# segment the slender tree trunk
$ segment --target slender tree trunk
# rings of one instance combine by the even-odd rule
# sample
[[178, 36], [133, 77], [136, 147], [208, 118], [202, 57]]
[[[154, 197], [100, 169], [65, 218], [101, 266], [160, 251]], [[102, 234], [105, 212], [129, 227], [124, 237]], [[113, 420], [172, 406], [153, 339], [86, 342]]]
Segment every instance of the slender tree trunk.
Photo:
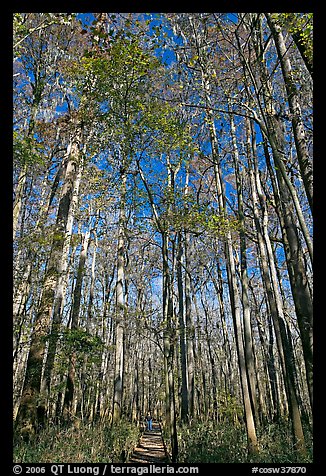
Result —
[[28, 299], [31, 281], [32, 264], [29, 260], [25, 269], [22, 277], [18, 285], [13, 301], [13, 308], [14, 330], [14, 338], [13, 357], [15, 362], [17, 354], [23, 331], [24, 319], [22, 315], [26, 305]]
[[[21, 212], [21, 209], [23, 200], [28, 168], [26, 161], [22, 167], [20, 173], [17, 186], [15, 192], [15, 198], [13, 208], [13, 239], [15, 239], [17, 231], [18, 223]], [[36, 89], [37, 85], [35, 85], [34, 92], [33, 102], [31, 108], [31, 116], [27, 133], [27, 139], [32, 138], [35, 126], [35, 122], [38, 108], [41, 98], [41, 90], [38, 91], [37, 97], [35, 97], [36, 93]], [[37, 82], [37, 78], [35, 78], [36, 84]]]
[[226, 320], [226, 314], [224, 301], [223, 288], [223, 281], [221, 267], [219, 261], [219, 257], [217, 257], [217, 265], [218, 283], [218, 287], [215, 283], [215, 279], [213, 279], [213, 283], [217, 292], [218, 299], [219, 303], [220, 315], [222, 327], [223, 341], [223, 345], [225, 349], [226, 358], [227, 362], [227, 367], [228, 385], [225, 391], [229, 391], [230, 395], [234, 396], [235, 392], [234, 390], [232, 360], [232, 354], [231, 345], [228, 332]]
[[[277, 170], [276, 175], [278, 182], [279, 196], [274, 188], [274, 194], [278, 203], [277, 211], [278, 210], [283, 238], [287, 265], [291, 287], [300, 333], [303, 348], [306, 371], [306, 376], [310, 399], [311, 409], [313, 406], [313, 307], [308, 278], [306, 272], [304, 260], [302, 253], [302, 248], [298, 234], [295, 218], [293, 214], [292, 203], [288, 189], [279, 170]], [[265, 146], [265, 157], [267, 162], [270, 160], [267, 148]]]
[[27, 164], [25, 163], [22, 168], [19, 175], [18, 182], [17, 186], [15, 190], [15, 199], [13, 209], [13, 240], [14, 238], [15, 240], [17, 231], [18, 223], [20, 215], [24, 192], [26, 181], [28, 167], [27, 169]]
[[187, 232], [185, 234], [185, 262], [186, 266], [185, 275], [185, 304], [186, 326], [187, 361], [188, 391], [188, 405], [189, 417], [193, 419], [194, 413], [195, 385], [195, 328], [191, 306], [191, 280], [189, 268], [190, 265], [189, 260], [189, 236]]
[[[272, 150], [280, 199], [277, 209], [281, 226], [285, 248], [286, 259], [292, 292], [303, 348], [311, 407], [313, 400], [313, 310], [312, 299], [299, 235], [297, 227], [297, 221], [293, 209], [294, 205], [296, 213], [309, 253], [312, 259], [312, 245], [302, 212], [296, 191], [287, 174], [285, 166], [286, 161], [284, 132], [281, 120], [276, 113], [273, 90], [264, 57], [263, 48], [260, 37], [254, 46], [259, 60], [259, 64], [262, 83], [262, 93], [265, 106], [263, 113], [265, 125], [261, 124], [263, 136], [269, 141]], [[270, 161], [266, 141], [264, 147], [266, 162]], [[273, 170], [270, 178], [274, 176]], [[274, 194], [277, 193], [274, 186]]]
[[[162, 252], [163, 274], [163, 322], [164, 326], [163, 337], [165, 385], [166, 394], [165, 399], [166, 418], [168, 430], [169, 431], [172, 451], [172, 461], [177, 461], [178, 455], [178, 444], [176, 423], [175, 402], [173, 369], [173, 333], [172, 326], [173, 316], [172, 285], [171, 278], [172, 274], [169, 268], [169, 250], [168, 246], [169, 242], [165, 222], [160, 220], [152, 192], [146, 180], [139, 161], [137, 161], [138, 170], [143, 183], [147, 191], [155, 222], [160, 232], [162, 239]], [[168, 175], [170, 181], [171, 179], [171, 170], [168, 170]]]
[[281, 66], [289, 103], [292, 125], [299, 166], [308, 201], [312, 212], [313, 208], [313, 179], [312, 162], [309, 156], [302, 117], [301, 109], [298, 96], [289, 55], [284, 40], [282, 32], [280, 27], [271, 14], [267, 12], [266, 17], [273, 36]]
[[81, 163], [75, 178], [74, 183], [69, 213], [67, 220], [62, 253], [58, 266], [58, 281], [57, 281], [53, 308], [52, 323], [48, 349], [41, 388], [44, 393], [45, 398], [49, 398], [51, 391], [51, 380], [59, 336], [67, 284], [69, 260], [69, 254], [71, 243], [72, 232], [75, 213], [79, 197], [79, 189], [83, 171], [83, 165], [84, 155]]
[[244, 213], [242, 186], [242, 179], [240, 175], [239, 164], [240, 160], [236, 138], [236, 133], [233, 114], [230, 114], [230, 129], [233, 148], [234, 162], [234, 167], [236, 178], [236, 182], [238, 201], [238, 215], [240, 226], [241, 280], [242, 288], [242, 299], [244, 330], [244, 340], [246, 364], [248, 372], [249, 387], [256, 424], [259, 420], [256, 393], [257, 385], [255, 368], [254, 364], [255, 360], [252, 334], [251, 319], [251, 312], [249, 300], [249, 289], [247, 263], [247, 250], [245, 230], [246, 228]]
[[[190, 259], [189, 255], [190, 251], [190, 238], [189, 234], [185, 229], [184, 234], [184, 246], [185, 268], [185, 276], [184, 280], [185, 284], [185, 306], [186, 340], [187, 364], [188, 399], [188, 407], [189, 417], [193, 419], [194, 413], [195, 383], [195, 329], [193, 315], [191, 307], [191, 286], [190, 263]], [[187, 165], [186, 174], [186, 180], [184, 194], [186, 199], [189, 193], [189, 168]]]
[[[253, 202], [254, 213], [254, 217], [257, 233], [260, 255], [261, 266], [264, 284], [275, 331], [277, 345], [283, 374], [285, 383], [285, 388], [290, 406], [295, 444], [300, 452], [305, 453], [305, 445], [303, 432], [296, 393], [293, 383], [293, 371], [291, 363], [287, 357], [287, 343], [282, 328], [284, 320], [282, 301], [279, 290], [275, 268], [274, 257], [271, 253], [271, 246], [267, 226], [268, 222], [268, 218], [265, 201], [262, 194], [259, 173], [256, 159], [254, 135], [253, 137], [253, 163], [250, 168], [251, 190]], [[258, 196], [263, 216], [263, 226], [261, 226], [258, 213]]]
[[45, 410], [44, 403], [40, 404], [39, 399], [44, 357], [46, 349], [45, 339], [48, 333], [52, 315], [52, 310], [54, 299], [58, 273], [58, 268], [61, 258], [63, 250], [65, 233], [72, 197], [74, 182], [80, 161], [78, 142], [74, 142], [71, 148], [69, 159], [67, 165], [64, 184], [58, 210], [56, 223], [49, 260], [44, 280], [42, 297], [33, 330], [24, 383], [23, 392], [17, 418], [17, 424], [22, 427], [22, 431], [27, 437], [32, 435], [43, 422]]
[[134, 422], [138, 422], [140, 418], [140, 414], [139, 395], [140, 391], [139, 388], [139, 355], [136, 351], [134, 370], [133, 392], [132, 405], [132, 421]]
[[114, 385], [113, 408], [113, 423], [117, 423], [120, 419], [122, 414], [123, 389], [124, 367], [124, 343], [125, 333], [124, 329], [125, 325], [125, 316], [126, 308], [124, 287], [125, 281], [125, 251], [126, 241], [125, 235], [126, 217], [125, 213], [126, 193], [126, 182], [127, 178], [125, 166], [123, 166], [120, 172], [121, 184], [120, 209], [118, 239], [117, 272], [116, 295], [116, 315], [115, 338], [115, 350]]
[[[93, 244], [94, 242], [93, 249], [94, 247], [93, 253], [91, 269], [91, 279], [89, 291], [89, 296], [87, 312], [87, 317], [86, 328], [87, 332], [90, 332], [92, 323], [93, 321], [93, 304], [94, 300], [95, 282], [96, 277], [95, 274], [95, 267], [96, 263], [97, 251], [98, 244], [97, 235], [95, 230], [93, 230], [94, 239]], [[106, 299], [104, 299], [104, 306], [106, 303]]]
[[[245, 415], [246, 427], [248, 439], [248, 449], [249, 453], [258, 453], [258, 448], [256, 431], [250, 394], [250, 390], [245, 357], [245, 353], [242, 336], [240, 301], [239, 293], [236, 275], [236, 271], [230, 232], [228, 230], [226, 238], [225, 250], [227, 265], [227, 270], [231, 308], [235, 334], [238, 362], [240, 373], [241, 385]], [[210, 85], [206, 73], [202, 69], [202, 83], [207, 107], [206, 114], [206, 121], [209, 129], [214, 163], [215, 181], [220, 213], [226, 213], [225, 200], [221, 177], [219, 161], [217, 137], [214, 123], [214, 119], [211, 108], [210, 94]]]
[[211, 339], [209, 335], [208, 324], [208, 310], [202, 298], [202, 305], [204, 310], [205, 316], [205, 327], [207, 346], [209, 362], [211, 367], [212, 389], [212, 398], [213, 402], [212, 409], [212, 417], [213, 421], [218, 422], [218, 398], [217, 391], [218, 383], [216, 367], [212, 349]]
[[180, 231], [178, 234], [178, 244], [177, 267], [178, 296], [179, 310], [180, 343], [181, 365], [181, 420], [185, 422], [188, 418], [189, 414], [188, 389], [187, 360], [186, 338], [186, 334], [184, 310], [184, 301], [183, 278], [182, 267], [183, 251], [182, 236]]
[[176, 462], [178, 455], [178, 445], [176, 423], [175, 402], [173, 356], [173, 330], [172, 325], [173, 317], [172, 286], [170, 272], [168, 261], [168, 238], [166, 232], [162, 234], [162, 246], [163, 268], [163, 320], [165, 329], [164, 330], [163, 340], [164, 356], [165, 379], [166, 397], [166, 418], [170, 437], [172, 453], [172, 462]]
[[[208, 407], [206, 403], [206, 394], [207, 396], [206, 388], [206, 384], [205, 371], [204, 367], [200, 331], [198, 331], [197, 347], [196, 352], [199, 369], [199, 379], [197, 390], [197, 411], [196, 415], [199, 421], [203, 422], [203, 415], [207, 415]], [[195, 311], [196, 317], [196, 327], [201, 330], [200, 315], [195, 291], [192, 285], [192, 300], [194, 304]]]
[[[79, 326], [79, 319], [81, 300], [82, 287], [84, 275], [84, 271], [88, 250], [90, 235], [90, 231], [86, 231], [84, 237], [81, 250], [78, 268], [73, 300], [73, 304], [71, 322], [71, 330], [76, 331]], [[75, 393], [75, 370], [77, 356], [75, 351], [73, 350], [70, 357], [64, 402], [64, 419], [69, 421], [74, 416], [73, 411], [73, 404]]]

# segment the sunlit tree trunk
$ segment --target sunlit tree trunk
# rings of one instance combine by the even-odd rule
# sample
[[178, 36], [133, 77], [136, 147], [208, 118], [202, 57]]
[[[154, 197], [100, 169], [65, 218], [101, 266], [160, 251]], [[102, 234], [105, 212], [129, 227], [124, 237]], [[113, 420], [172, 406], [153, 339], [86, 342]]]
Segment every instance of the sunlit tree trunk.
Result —
[[[87, 256], [90, 237], [90, 230], [87, 230], [84, 235], [79, 261], [77, 276], [74, 292], [71, 322], [71, 330], [76, 331], [79, 327], [79, 316], [80, 312], [82, 288], [85, 264]], [[69, 364], [64, 403], [63, 413], [66, 420], [70, 420], [74, 416], [73, 407], [73, 403], [75, 392], [76, 353], [73, 349], [69, 359]]]
[[181, 232], [178, 232], [178, 244], [177, 267], [178, 298], [179, 308], [180, 345], [181, 363], [181, 419], [185, 422], [188, 418], [189, 411], [188, 392], [188, 384], [187, 361], [187, 354], [185, 316], [183, 277], [182, 266], [184, 264], [183, 255], [183, 249], [182, 236]]
[[212, 410], [210, 410], [208, 416], [213, 419], [216, 423], [218, 420], [218, 396], [217, 394], [218, 382], [216, 366], [212, 348], [211, 338], [209, 334], [209, 313], [207, 307], [204, 302], [202, 295], [201, 297], [201, 302], [204, 310], [205, 318], [205, 328], [207, 347], [209, 363], [211, 368], [211, 373], [210, 371], [211, 376], [212, 386]]
[[312, 162], [309, 155], [303, 122], [301, 108], [298, 96], [298, 92], [293, 75], [293, 72], [289, 55], [282, 33], [281, 28], [273, 17], [273, 14], [267, 13], [266, 17], [273, 36], [282, 70], [284, 80], [289, 104], [294, 139], [297, 153], [297, 157], [301, 174], [307, 197], [312, 212], [313, 209], [313, 179]]
[[[190, 237], [188, 231], [184, 230], [184, 246], [185, 268], [184, 279], [185, 287], [185, 313], [186, 335], [187, 368], [188, 396], [188, 407], [189, 417], [193, 419], [194, 413], [195, 385], [195, 328], [191, 302], [191, 285], [190, 262], [189, 253], [190, 255]], [[187, 167], [186, 174], [186, 179], [184, 195], [186, 200], [189, 192], [189, 167]]]
[[[300, 451], [305, 452], [305, 444], [298, 402], [293, 380], [293, 365], [287, 357], [287, 349], [288, 347], [283, 330], [284, 320], [282, 301], [279, 290], [275, 268], [274, 257], [271, 253], [271, 245], [267, 227], [268, 221], [268, 217], [265, 200], [262, 193], [256, 156], [254, 135], [252, 128], [253, 146], [253, 156], [250, 168], [251, 190], [253, 203], [254, 217], [257, 233], [263, 281], [265, 288], [270, 311], [273, 321], [278, 351], [285, 384], [286, 393], [290, 407], [295, 443]], [[259, 201], [262, 212], [262, 224], [260, 223], [258, 206]]]
[[285, 231], [282, 227], [283, 233], [286, 233], [287, 243], [285, 246], [285, 250], [290, 281], [302, 343], [306, 370], [306, 376], [307, 380], [311, 406], [313, 406], [313, 307], [311, 294], [302, 252], [302, 248], [292, 210], [292, 205], [287, 188], [280, 173], [277, 171], [277, 176], [279, 185], [281, 202], [281, 208], [285, 226]]
[[[313, 309], [312, 300], [307, 273], [303, 256], [302, 246], [298, 231], [297, 222], [298, 221], [312, 261], [312, 244], [295, 188], [288, 177], [286, 166], [285, 140], [283, 126], [280, 118], [277, 114], [272, 87], [267, 69], [261, 37], [261, 26], [254, 46], [258, 56], [262, 86], [262, 93], [265, 106], [262, 110], [264, 122], [260, 124], [263, 135], [269, 143], [272, 151], [280, 197], [280, 202], [277, 208], [285, 247], [286, 259], [292, 292], [303, 348], [306, 370], [306, 374], [311, 405], [313, 400]], [[265, 151], [266, 163], [269, 159], [269, 152], [265, 141]]]
[[51, 382], [52, 374], [60, 331], [62, 315], [66, 292], [68, 275], [69, 259], [69, 253], [71, 245], [71, 241], [74, 219], [79, 197], [79, 190], [83, 172], [84, 160], [84, 155], [83, 155], [74, 183], [68, 219], [67, 220], [66, 228], [62, 253], [58, 266], [58, 278], [56, 286], [53, 308], [51, 332], [49, 338], [49, 345], [47, 353], [43, 377], [41, 387], [44, 398], [49, 398], [51, 393]]
[[172, 461], [176, 463], [178, 455], [178, 445], [176, 424], [175, 403], [175, 398], [174, 379], [173, 375], [174, 371], [173, 364], [174, 345], [173, 340], [173, 329], [172, 325], [173, 317], [172, 286], [168, 258], [168, 240], [167, 233], [163, 233], [162, 238], [163, 277], [163, 320], [164, 324], [163, 341], [164, 357], [165, 379], [166, 403], [166, 418], [170, 437], [172, 453]]
[[22, 427], [22, 432], [30, 436], [43, 424], [45, 411], [44, 403], [39, 401], [43, 364], [46, 348], [46, 344], [45, 339], [48, 334], [52, 316], [52, 311], [58, 275], [58, 267], [60, 263], [64, 245], [65, 232], [70, 211], [71, 202], [76, 175], [80, 164], [79, 143], [75, 140], [71, 146], [65, 174], [65, 179], [60, 200], [53, 237], [50, 255], [44, 280], [42, 297], [34, 325], [29, 352], [22, 396], [17, 417], [17, 424]]
[[[242, 334], [240, 299], [236, 274], [236, 270], [230, 231], [228, 231], [226, 238], [225, 249], [230, 301], [236, 342], [243, 400], [248, 441], [248, 449], [250, 453], [254, 453], [258, 452], [258, 447], [252, 403], [250, 396], [250, 385], [248, 377], [244, 346]], [[226, 214], [225, 198], [222, 183], [219, 161], [217, 136], [214, 123], [214, 119], [211, 108], [210, 91], [210, 87], [209, 80], [204, 70], [202, 70], [202, 81], [203, 89], [207, 106], [206, 115], [207, 125], [209, 129], [214, 165], [215, 182], [218, 199], [219, 210], [221, 214]]]
[[257, 384], [256, 379], [254, 350], [252, 334], [251, 319], [251, 312], [249, 298], [249, 289], [247, 263], [247, 248], [245, 230], [246, 227], [244, 213], [242, 185], [242, 178], [240, 175], [240, 169], [239, 164], [240, 160], [236, 138], [236, 132], [233, 115], [230, 113], [230, 129], [233, 149], [234, 163], [238, 201], [238, 215], [240, 227], [240, 247], [242, 298], [244, 337], [245, 355], [248, 372], [250, 395], [252, 400], [253, 410], [256, 420], [256, 424], [259, 420], [256, 394]]
[[[15, 239], [23, 200], [24, 192], [28, 170], [28, 166], [27, 162], [24, 162], [21, 169], [18, 180], [18, 184], [15, 190], [15, 196], [13, 208], [13, 239]], [[32, 102], [30, 119], [27, 134], [27, 139], [32, 138], [34, 133], [36, 117], [41, 99], [44, 87], [42, 81], [40, 81], [40, 69], [41, 67], [39, 63], [36, 68], [36, 72], [35, 83], [32, 87], [33, 91], [33, 102]]]
[[118, 241], [117, 268], [116, 297], [115, 332], [115, 353], [114, 376], [113, 416], [113, 424], [120, 420], [122, 413], [123, 389], [124, 363], [125, 311], [126, 313], [125, 292], [124, 286], [125, 284], [125, 235], [126, 217], [125, 213], [126, 199], [126, 184], [127, 178], [125, 166], [123, 165], [120, 171], [121, 184]]

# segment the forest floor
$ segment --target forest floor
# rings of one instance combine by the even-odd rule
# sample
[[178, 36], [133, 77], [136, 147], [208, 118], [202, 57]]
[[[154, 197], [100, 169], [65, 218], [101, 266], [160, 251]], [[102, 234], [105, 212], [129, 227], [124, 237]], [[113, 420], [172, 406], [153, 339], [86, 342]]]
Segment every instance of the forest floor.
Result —
[[134, 450], [132, 455], [128, 463], [167, 463], [167, 457], [163, 441], [161, 429], [159, 423], [153, 423], [153, 429], [150, 431], [146, 430], [142, 436], [138, 446]]

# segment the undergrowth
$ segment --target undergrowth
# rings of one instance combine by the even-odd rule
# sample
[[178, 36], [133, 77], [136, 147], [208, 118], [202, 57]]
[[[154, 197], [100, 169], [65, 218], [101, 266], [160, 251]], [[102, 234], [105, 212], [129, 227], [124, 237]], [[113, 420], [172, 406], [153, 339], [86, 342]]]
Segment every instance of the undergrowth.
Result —
[[295, 451], [291, 434], [288, 422], [274, 423], [260, 429], [257, 433], [259, 448], [259, 453], [254, 456], [249, 456], [247, 449], [247, 440], [245, 428], [241, 426], [234, 426], [223, 423], [216, 425], [211, 422], [207, 423], [194, 423], [191, 425], [185, 425], [179, 428], [178, 435], [179, 456], [177, 461], [191, 463], [312, 463], [312, 438], [310, 432], [306, 430], [306, 435], [307, 456], [300, 456]]
[[[190, 425], [183, 425], [178, 427], [179, 463], [308, 463], [312, 462], [312, 439], [309, 429], [305, 429], [307, 456], [301, 458], [294, 450], [290, 427], [288, 422], [273, 423], [261, 428], [257, 432], [259, 447], [259, 453], [253, 457], [249, 456], [247, 450], [247, 441], [245, 428], [240, 425], [235, 426], [227, 423], [215, 424], [211, 422], [206, 423], [194, 422]], [[107, 424], [98, 424], [94, 426], [83, 424], [77, 429], [73, 427], [65, 428], [54, 426], [45, 429], [29, 442], [18, 441], [14, 446], [14, 463], [94, 463], [109, 462], [118, 463], [127, 462], [133, 448], [137, 446], [140, 436], [140, 430], [130, 422], [123, 420], [113, 427]], [[170, 452], [168, 434], [163, 430], [163, 437]]]
[[106, 424], [99, 424], [92, 426], [83, 423], [78, 429], [73, 427], [66, 428], [62, 428], [55, 426], [49, 427], [41, 431], [34, 439], [29, 442], [19, 441], [14, 445], [14, 450], [13, 459], [15, 463], [35, 463], [39, 462], [46, 463], [94, 463], [109, 462], [118, 463], [125, 462], [135, 446], [137, 445], [140, 436], [138, 427], [126, 421], [122, 421], [113, 427]]

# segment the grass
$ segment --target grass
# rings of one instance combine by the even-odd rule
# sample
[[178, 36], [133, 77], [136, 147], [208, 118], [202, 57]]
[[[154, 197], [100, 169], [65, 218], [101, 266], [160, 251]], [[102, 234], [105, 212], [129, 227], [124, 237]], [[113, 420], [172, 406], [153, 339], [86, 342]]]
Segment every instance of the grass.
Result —
[[[292, 439], [290, 426], [288, 422], [284, 421], [277, 424], [273, 423], [261, 428], [257, 432], [259, 447], [259, 454], [254, 457], [248, 456], [246, 432], [243, 426], [224, 423], [219, 424], [194, 422], [190, 425], [183, 425], [178, 428], [179, 462], [194, 463], [312, 463], [312, 438], [308, 428], [305, 429], [307, 456], [301, 457], [295, 452]], [[14, 463], [99, 463], [104, 462], [125, 463], [140, 439], [140, 430], [128, 421], [122, 420], [119, 424], [113, 427], [106, 424], [87, 425], [83, 424], [77, 429], [73, 427], [63, 428], [56, 426], [48, 427], [41, 432], [29, 443], [20, 441], [14, 445]], [[164, 439], [170, 451], [168, 435], [164, 432]]]
[[125, 462], [128, 456], [139, 441], [139, 431], [137, 427], [126, 421], [122, 421], [113, 427], [103, 424], [98, 424], [94, 426], [83, 424], [77, 429], [73, 427], [66, 428], [62, 428], [55, 426], [49, 427], [43, 430], [29, 443], [21, 441], [15, 444], [14, 449], [13, 459], [15, 463], [94, 463], [109, 462], [118, 463]]
[[190, 426], [184, 426], [179, 429], [179, 462], [196, 463], [312, 463], [312, 438], [310, 432], [306, 429], [306, 436], [307, 456], [299, 456], [294, 449], [290, 428], [287, 422], [274, 423], [260, 429], [257, 433], [259, 448], [259, 453], [254, 456], [248, 456], [246, 432], [242, 426], [232, 426], [224, 423], [214, 426], [212, 422], [206, 424], [202, 423], [194, 423]]

